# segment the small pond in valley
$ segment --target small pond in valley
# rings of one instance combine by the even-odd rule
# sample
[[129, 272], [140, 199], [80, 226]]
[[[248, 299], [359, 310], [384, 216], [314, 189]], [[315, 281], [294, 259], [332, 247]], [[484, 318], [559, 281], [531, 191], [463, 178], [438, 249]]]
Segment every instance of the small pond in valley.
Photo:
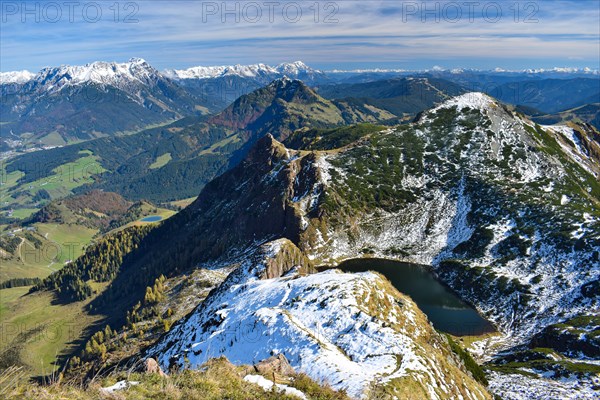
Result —
[[162, 216], [154, 215], [150, 216], [148, 216], [139, 220], [142, 222], [156, 222], [162, 220]]
[[336, 267], [345, 272], [355, 272], [376, 271], [385, 276], [399, 292], [409, 295], [427, 316], [435, 328], [443, 332], [459, 336], [474, 335], [480, 335], [496, 331], [493, 325], [482, 317], [475, 309], [463, 301], [449, 288], [436, 279], [432, 273], [430, 267], [416, 264], [374, 258], [351, 259], [343, 262]]

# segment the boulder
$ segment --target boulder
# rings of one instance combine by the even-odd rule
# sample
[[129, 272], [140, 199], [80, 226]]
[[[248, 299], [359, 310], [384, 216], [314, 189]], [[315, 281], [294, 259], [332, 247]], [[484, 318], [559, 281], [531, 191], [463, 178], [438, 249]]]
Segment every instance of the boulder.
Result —
[[295, 370], [289, 363], [286, 357], [282, 354], [278, 354], [261, 361], [253, 366], [257, 372], [265, 375], [276, 374], [286, 376], [293, 375], [295, 374]]

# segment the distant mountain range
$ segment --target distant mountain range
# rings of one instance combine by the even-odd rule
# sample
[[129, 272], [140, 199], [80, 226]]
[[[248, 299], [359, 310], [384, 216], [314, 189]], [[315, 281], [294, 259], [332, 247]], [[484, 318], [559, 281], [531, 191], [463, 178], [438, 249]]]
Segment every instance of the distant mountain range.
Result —
[[[47, 67], [35, 74], [27, 71], [5, 72], [0, 74], [0, 93], [2, 100], [0, 107], [0, 150], [38, 146], [58, 146], [99, 137], [133, 133], [149, 127], [168, 123], [186, 116], [213, 114], [221, 111], [240, 97], [284, 77], [301, 80], [307, 85], [318, 88], [322, 97], [376, 107], [401, 117], [408, 117], [447, 97], [474, 90], [483, 91], [511, 104], [532, 107], [543, 113], [550, 114], [600, 101], [600, 78], [597, 71], [572, 69], [513, 71], [442, 70], [414, 71], [382, 70], [335, 71], [325, 72], [310, 67], [299, 61], [271, 66], [264, 64], [207, 67], [199, 66], [181, 70], [166, 70], [161, 73], [142, 59], [134, 58], [125, 63], [107, 62], [96, 62], [80, 66]], [[408, 78], [427, 78], [432, 87], [418, 94], [412, 86], [423, 87], [421, 83], [412, 84]]]
[[463, 87], [449, 81], [433, 77], [396, 77], [372, 82], [356, 83], [343, 83], [322, 85], [317, 88], [319, 94], [329, 99], [343, 99], [349, 102], [366, 104], [384, 109], [400, 117], [404, 116], [413, 117], [418, 113], [453, 96], [457, 96], [466, 92]]
[[[233, 75], [244, 77], [258, 78], [262, 76], [269, 76], [284, 75], [303, 80], [308, 76], [330, 76], [326, 79], [335, 79], [335, 75], [345, 75], [352, 74], [356, 75], [371, 74], [405, 74], [444, 73], [457, 75], [466, 74], [527, 75], [536, 75], [546, 77], [555, 76], [577, 76], [582, 75], [587, 76], [600, 75], [600, 70], [588, 68], [561, 67], [513, 70], [497, 68], [491, 70], [462, 68], [447, 69], [438, 67], [423, 70], [391, 69], [379, 68], [342, 70], [344, 69], [322, 70], [313, 69], [301, 61], [296, 61], [272, 66], [262, 63], [246, 65], [197, 66], [184, 69], [165, 69], [162, 74], [173, 79], [207, 79]], [[16, 71], [0, 72], [0, 84], [21, 83], [34, 79], [36, 74], [26, 70]], [[64, 66], [68, 68], [83, 68], [97, 63], [92, 63], [82, 67], [74, 67]], [[130, 60], [141, 60], [134, 58]], [[117, 64], [115, 63], [103, 63], [107, 64]]]
[[96, 62], [82, 66], [64, 66], [44, 69], [26, 81], [27, 74], [19, 73], [11, 83], [4, 83], [0, 86], [2, 123], [0, 130], [3, 138], [21, 139], [31, 143], [42, 143], [48, 145], [61, 145], [74, 141], [86, 140], [111, 134], [134, 132], [155, 124], [159, 124], [197, 113], [195, 99], [186, 91], [141, 59], [133, 59], [125, 63]]
[[193, 79], [208, 79], [234, 75], [240, 77], [253, 78], [266, 83], [284, 76], [291, 78], [303, 80], [304, 82], [309, 83], [322, 79], [327, 79], [325, 73], [312, 68], [300, 61], [290, 63], [283, 63], [276, 66], [271, 66], [264, 64], [221, 66], [206, 67], [200, 66], [190, 68], [183, 70], [165, 70], [164, 75], [170, 78], [178, 80]]
[[100, 138], [40, 152], [27, 153], [10, 160], [5, 167], [8, 174], [23, 173], [15, 186], [4, 188], [4, 208], [26, 203], [32, 205], [39, 201], [37, 193], [42, 187], [24, 190], [31, 185], [51, 180], [56, 170], [66, 163], [75, 163], [92, 155], [98, 159], [99, 167], [94, 169], [93, 180], [73, 189], [78, 192], [96, 188], [117, 192], [129, 199], [138, 200], [166, 201], [195, 196], [202, 187], [212, 179], [239, 162], [254, 142], [268, 133], [282, 140], [300, 128], [326, 129], [354, 123], [395, 121], [395, 115], [372, 106], [356, 105], [343, 101], [329, 101], [320, 96], [301, 81], [282, 78], [247, 95], [241, 97], [223, 111], [211, 117], [188, 117], [163, 127], [152, 128], [136, 134]]
[[[25, 83], [4, 84], [0, 89], [9, 93], [2, 105], [4, 118], [12, 115], [14, 120], [1, 124], [3, 149], [26, 148], [27, 142], [58, 146], [75, 141], [80, 143], [44, 151], [42, 155], [26, 154], [11, 158], [5, 169], [8, 174], [20, 171], [25, 174], [16, 185], [4, 189], [3, 208], [33, 206], [40, 201], [35, 182], [53, 175], [62, 164], [95, 159], [94, 176], [90, 181], [77, 183], [72, 190], [78, 192], [93, 188], [117, 192], [131, 200], [169, 201], [193, 196], [209, 181], [237, 163], [257, 139], [269, 133], [279, 140], [284, 140], [299, 129], [320, 131], [349, 124], [365, 122], [390, 125], [412, 121], [419, 113], [453, 97], [468, 92], [470, 87], [486, 87], [506, 103], [521, 104], [515, 109], [541, 123], [566, 122], [599, 124], [596, 104], [587, 104], [600, 95], [597, 90], [600, 79], [594, 78], [524, 80], [498, 75], [487, 75], [470, 71], [453, 74], [455, 81], [450, 81], [446, 72], [355, 83], [332, 82], [322, 73], [299, 62], [271, 67], [266, 65], [221, 67], [205, 70], [197, 68], [171, 73], [185, 78], [170, 79], [140, 59], [132, 59], [127, 64], [95, 63], [80, 67], [46, 68]], [[216, 108], [226, 106], [222, 111], [209, 115], [197, 115], [209, 111], [198, 104], [204, 101], [195, 90], [205, 90], [209, 85], [234, 84], [243, 92], [256, 88], [229, 103], [212, 95], [210, 102]], [[272, 82], [270, 74], [280, 75], [284, 72], [323, 81], [311, 88], [303, 81], [289, 79], [286, 75]], [[64, 196], [65, 192], [51, 189], [49, 197]], [[555, 113], [541, 110], [563, 108], [571, 111]], [[88, 101], [91, 93], [98, 102]], [[148, 125], [162, 125], [148, 129], [142, 129]], [[41, 155], [43, 167], [38, 166]]]

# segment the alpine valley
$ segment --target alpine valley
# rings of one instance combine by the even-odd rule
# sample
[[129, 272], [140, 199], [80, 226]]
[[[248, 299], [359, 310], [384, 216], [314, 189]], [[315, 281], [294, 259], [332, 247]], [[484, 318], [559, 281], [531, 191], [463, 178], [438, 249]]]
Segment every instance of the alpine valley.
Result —
[[[3, 398], [252, 399], [593, 399], [600, 397], [600, 134], [597, 129], [600, 80], [595, 71], [317, 71], [300, 62], [271, 66], [259, 64], [158, 71], [140, 58], [124, 63], [104, 62], [2, 74], [2, 152], [0, 263], [0, 392]], [[462, 312], [477, 316], [479, 328], [457, 319], [452, 330], [438, 324], [439, 318], [459, 318]], [[351, 263], [366, 272], [351, 271]]]

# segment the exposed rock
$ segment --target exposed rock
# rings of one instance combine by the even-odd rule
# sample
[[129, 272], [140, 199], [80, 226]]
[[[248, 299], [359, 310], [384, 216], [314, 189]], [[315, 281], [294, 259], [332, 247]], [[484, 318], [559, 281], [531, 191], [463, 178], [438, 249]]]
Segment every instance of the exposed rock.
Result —
[[284, 375], [286, 376], [295, 374], [295, 370], [289, 363], [286, 357], [282, 354], [277, 354], [266, 359], [254, 365], [255, 370], [259, 373], [268, 375], [275, 374]]
[[280, 277], [284, 275], [295, 267], [299, 268], [301, 274], [314, 272], [311, 264], [309, 260], [292, 242], [285, 240], [274, 257], [266, 258], [264, 262], [265, 268], [259, 275], [261, 279], [270, 279]]
[[144, 362], [144, 372], [147, 374], [157, 374], [162, 377], [166, 377], [167, 376], [162, 370], [157, 362], [154, 358], [146, 358]]

